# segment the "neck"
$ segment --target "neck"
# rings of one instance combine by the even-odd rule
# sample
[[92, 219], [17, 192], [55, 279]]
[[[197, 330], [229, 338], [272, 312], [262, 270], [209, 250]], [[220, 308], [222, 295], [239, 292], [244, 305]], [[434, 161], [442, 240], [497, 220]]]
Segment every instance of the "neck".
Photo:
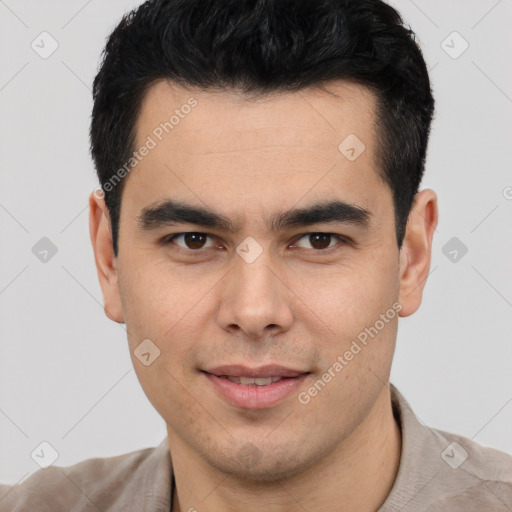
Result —
[[220, 474], [177, 437], [169, 435], [176, 487], [173, 492], [171, 512], [225, 512], [243, 510], [247, 512], [259, 512], [264, 502], [266, 512], [302, 512], [306, 510], [321, 510], [325, 512], [376, 512], [383, 503], [391, 490], [400, 463], [401, 433], [393, 415], [389, 387], [385, 387], [366, 418], [341, 445], [334, 448], [329, 456], [325, 457], [306, 471], [281, 481], [263, 482], [240, 481], [233, 475]]

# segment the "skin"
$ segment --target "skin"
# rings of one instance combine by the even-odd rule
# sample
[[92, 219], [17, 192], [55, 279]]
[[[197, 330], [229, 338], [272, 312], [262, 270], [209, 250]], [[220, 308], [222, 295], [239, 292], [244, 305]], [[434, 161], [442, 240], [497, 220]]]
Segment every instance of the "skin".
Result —
[[[114, 258], [108, 210], [102, 198], [90, 195], [90, 234], [107, 317], [126, 324], [132, 361], [144, 392], [166, 423], [176, 483], [172, 511], [259, 511], [263, 503], [267, 512], [315, 510], [330, 511], [376, 511], [385, 500], [393, 484], [400, 461], [401, 434], [392, 414], [389, 379], [398, 326], [398, 314], [306, 405], [294, 393], [270, 409], [252, 410], [235, 407], [223, 399], [198, 369], [214, 365], [239, 363], [254, 366], [275, 363], [312, 372], [298, 391], [307, 391], [350, 347], [353, 340], [398, 301], [401, 305], [400, 317], [411, 315], [419, 308], [430, 265], [432, 240], [438, 217], [436, 193], [427, 189], [417, 193], [401, 251], [397, 248], [391, 190], [377, 174], [374, 95], [364, 87], [343, 81], [331, 82], [327, 88], [339, 97], [314, 88], [255, 100], [226, 90], [221, 92], [189, 90], [159, 80], [148, 90], [137, 123], [137, 148], [156, 127], [193, 95], [198, 104], [129, 174], [123, 191], [118, 259]], [[236, 234], [189, 224], [142, 231], [135, 220], [145, 206], [168, 197], [208, 206], [241, 224]], [[327, 223], [272, 232], [265, 222], [266, 215], [328, 199], [338, 199], [367, 208], [372, 214], [368, 227]], [[356, 134], [367, 148], [355, 161], [348, 160], [337, 147], [349, 134]], [[162, 351], [150, 366], [143, 365], [133, 352], [148, 337]], [[235, 250], [250, 235], [264, 250], [254, 262], [248, 264]], [[165, 246], [157, 243], [166, 236], [185, 232], [209, 234], [200, 245], [177, 239]], [[330, 233], [351, 238], [352, 244], [343, 244], [334, 237], [322, 246], [309, 239], [307, 233]], [[177, 252], [199, 250], [204, 252], [196, 257]]]

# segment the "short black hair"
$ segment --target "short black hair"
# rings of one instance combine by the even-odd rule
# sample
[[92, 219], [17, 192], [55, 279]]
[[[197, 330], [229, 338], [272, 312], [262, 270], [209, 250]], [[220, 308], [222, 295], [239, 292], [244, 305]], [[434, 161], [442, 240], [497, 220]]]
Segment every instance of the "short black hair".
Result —
[[[299, 91], [308, 87], [322, 87], [330, 81], [344, 79], [366, 86], [377, 95], [376, 121], [378, 138], [377, 160], [381, 177], [391, 188], [394, 205], [397, 245], [401, 248], [408, 218], [423, 175], [430, 127], [434, 112], [434, 103], [427, 69], [421, 50], [411, 29], [406, 27], [399, 12], [380, 0], [149, 0], [124, 16], [107, 39], [100, 67], [93, 85], [93, 107], [90, 131], [91, 152], [111, 220], [114, 253], [117, 258], [121, 199], [125, 173], [119, 173], [133, 155], [136, 136], [135, 126], [145, 93], [156, 81], [165, 79], [182, 86], [203, 89], [235, 89], [249, 95]], [[105, 183], [112, 185], [112, 178], [117, 178], [120, 185], [105, 187]]]

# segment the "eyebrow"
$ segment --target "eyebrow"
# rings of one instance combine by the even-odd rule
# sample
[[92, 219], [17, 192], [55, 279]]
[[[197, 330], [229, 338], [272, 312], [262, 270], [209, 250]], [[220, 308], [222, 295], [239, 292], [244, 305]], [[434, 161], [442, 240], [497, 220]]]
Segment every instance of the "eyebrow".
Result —
[[[140, 214], [136, 219], [141, 230], [150, 230], [185, 223], [189, 223], [209, 228], [213, 228], [232, 233], [239, 232], [240, 225], [233, 223], [231, 219], [207, 207], [198, 206], [180, 201], [170, 199], [148, 206], [142, 209]], [[344, 223], [367, 228], [373, 214], [364, 207], [337, 200], [316, 204], [305, 208], [294, 209], [278, 213], [271, 217], [265, 219], [268, 227], [275, 232], [282, 231], [290, 227], [305, 226], [321, 223]]]

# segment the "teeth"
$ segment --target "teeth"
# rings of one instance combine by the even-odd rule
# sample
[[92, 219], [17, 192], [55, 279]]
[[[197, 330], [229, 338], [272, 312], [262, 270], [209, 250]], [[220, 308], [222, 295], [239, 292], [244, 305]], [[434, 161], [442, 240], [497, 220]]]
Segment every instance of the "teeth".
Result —
[[264, 385], [268, 385], [272, 383], [272, 381], [271, 377], [265, 378], [252, 378], [240, 377], [240, 383], [243, 385], [250, 385], [255, 384], [259, 386]]
[[282, 379], [283, 378], [278, 376], [274, 377], [262, 378], [254, 378], [240, 377], [228, 376], [224, 377], [233, 382], [244, 385], [255, 385], [262, 386], [269, 385]]

